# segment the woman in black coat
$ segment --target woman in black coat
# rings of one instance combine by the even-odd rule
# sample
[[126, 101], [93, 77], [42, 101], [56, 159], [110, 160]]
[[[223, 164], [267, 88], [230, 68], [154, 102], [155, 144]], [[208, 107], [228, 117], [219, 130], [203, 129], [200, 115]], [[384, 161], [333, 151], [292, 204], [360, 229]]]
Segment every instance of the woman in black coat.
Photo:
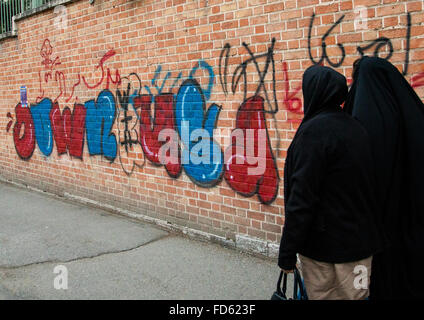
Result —
[[370, 143], [366, 130], [354, 119], [342, 110], [341, 105], [345, 100], [348, 90], [345, 77], [329, 67], [313, 66], [306, 70], [303, 77], [304, 118], [288, 150], [284, 174], [285, 222], [281, 241], [278, 263], [281, 269], [289, 272], [295, 268], [298, 254], [300, 260], [307, 293], [310, 299], [363, 299], [367, 297], [372, 256], [381, 249], [381, 237], [375, 222], [376, 206], [374, 170]]
[[375, 166], [377, 201], [380, 209], [378, 218], [388, 239], [388, 245], [382, 253], [374, 256], [370, 292], [370, 299], [424, 298], [424, 272], [423, 268], [424, 254], [424, 105], [413, 89], [398, 70], [388, 61], [378, 58], [363, 57], [356, 65], [353, 77], [354, 81], [344, 110], [360, 121], [370, 136]]

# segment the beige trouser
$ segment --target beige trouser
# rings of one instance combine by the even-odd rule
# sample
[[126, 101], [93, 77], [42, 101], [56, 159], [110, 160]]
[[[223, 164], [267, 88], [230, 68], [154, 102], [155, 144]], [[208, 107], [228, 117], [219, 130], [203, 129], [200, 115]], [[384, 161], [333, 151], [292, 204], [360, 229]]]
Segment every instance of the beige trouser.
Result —
[[354, 262], [337, 264], [321, 262], [299, 255], [300, 267], [309, 300], [361, 300], [366, 299], [369, 295], [369, 287], [371, 272], [372, 257], [367, 258], [359, 261]]

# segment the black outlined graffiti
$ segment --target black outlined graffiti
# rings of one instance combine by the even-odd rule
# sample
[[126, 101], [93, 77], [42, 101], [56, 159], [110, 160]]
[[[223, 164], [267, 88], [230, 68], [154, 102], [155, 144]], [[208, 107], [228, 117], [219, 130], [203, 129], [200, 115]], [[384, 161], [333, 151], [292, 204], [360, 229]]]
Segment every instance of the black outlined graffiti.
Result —
[[[321, 39], [321, 44], [322, 52], [320, 60], [316, 61], [312, 55], [311, 40], [313, 24], [315, 19], [315, 13], [313, 13], [310, 22], [308, 34], [308, 52], [310, 60], [314, 65], [322, 65], [326, 61], [331, 66], [335, 68], [342, 66], [346, 56], [344, 45], [339, 43], [337, 45], [341, 51], [341, 57], [338, 63], [331, 61], [327, 54], [327, 49], [326, 39], [331, 33], [344, 19], [346, 15], [342, 15], [323, 36]], [[392, 41], [386, 37], [380, 37], [363, 46], [358, 46], [357, 51], [361, 57], [365, 55], [365, 52], [374, 47], [375, 47], [373, 54], [375, 57], [379, 57], [379, 53], [384, 47], [388, 46], [388, 54], [383, 58], [389, 61], [392, 57], [394, 52]], [[407, 75], [408, 71], [410, 46], [411, 30], [412, 23], [411, 22], [411, 15], [408, 11], [407, 16], [407, 24], [405, 58], [403, 75]]]
[[392, 56], [394, 51], [392, 43], [390, 39], [386, 37], [380, 37], [369, 44], [363, 47], [357, 47], [357, 51], [359, 52], [361, 56], [364, 56], [364, 51], [366, 51], [375, 46], [374, 55], [374, 56], [378, 58], [380, 49], [386, 46], [386, 44], [389, 48], [389, 52], [387, 56], [383, 58], [389, 61]]
[[[278, 105], [276, 89], [276, 78], [275, 67], [274, 50], [276, 39], [272, 37], [271, 44], [266, 53], [254, 55], [247, 44], [243, 42], [243, 46], [251, 57], [239, 65], [238, 65], [233, 73], [231, 89], [234, 95], [243, 76], [244, 87], [243, 89], [244, 103], [248, 99], [247, 95], [248, 91], [247, 69], [250, 63], [253, 64], [259, 77], [259, 81], [254, 96], [261, 96], [262, 92], [266, 107], [263, 111], [267, 114], [271, 114], [276, 128], [278, 127], [278, 122], [276, 118], [276, 115], [279, 109]], [[228, 67], [231, 45], [227, 43], [221, 52], [221, 56], [219, 68], [220, 72], [221, 85], [226, 88], [227, 84]], [[270, 78], [272, 94], [268, 93], [265, 82], [268, 73], [271, 73], [271, 80]], [[279, 156], [281, 142], [279, 130], [275, 130], [277, 141], [277, 146], [276, 144], [277, 153]], [[262, 71], [260, 68], [258, 60], [266, 58], [265, 65]], [[225, 55], [226, 59], [222, 59]], [[225, 63], [223, 67], [223, 62]]]
[[311, 37], [312, 29], [315, 18], [315, 14], [314, 12], [311, 18], [308, 35], [308, 51], [310, 59], [315, 65], [323, 64], [324, 60], [326, 60], [331, 66], [335, 68], [339, 67], [343, 64], [345, 57], [345, 50], [343, 45], [341, 44], [337, 44], [340, 49], [342, 54], [340, 55], [342, 56], [339, 62], [337, 63], [332, 62], [327, 55], [326, 46], [327, 48], [326, 39], [330, 34], [343, 20], [345, 16], [345, 15], [341, 16], [333, 25], [324, 35], [321, 39], [322, 43], [321, 44], [322, 52], [320, 60], [318, 62], [314, 60], [311, 50]]
[[[277, 123], [276, 114], [279, 110], [276, 92], [276, 81], [274, 51], [275, 41], [274, 37], [266, 53], [255, 55], [246, 43], [242, 43], [250, 57], [238, 66], [233, 73], [231, 90], [234, 95], [241, 81], [244, 85], [243, 92], [244, 99], [237, 113], [236, 128], [233, 132], [244, 132], [244, 138], [242, 147], [235, 141], [226, 149], [225, 172], [225, 179], [233, 190], [246, 197], [251, 197], [257, 194], [260, 202], [266, 205], [271, 204], [278, 195], [279, 178], [278, 169], [267, 127], [266, 114], [270, 114], [275, 124], [275, 132], [277, 139], [277, 155], [280, 150], [280, 136]], [[247, 145], [252, 142], [267, 154], [263, 156], [264, 163], [260, 165], [264, 170], [261, 174], [249, 174], [249, 170], [253, 167], [247, 160]], [[228, 63], [228, 58], [230, 54], [231, 47], [228, 43], [221, 52], [219, 69], [221, 85], [225, 94], [227, 85]], [[252, 96], [248, 98], [248, 88], [247, 69], [249, 65], [253, 65], [259, 78], [255, 92]], [[265, 80], [270, 75], [272, 94], [268, 91]], [[261, 71], [260, 64], [260, 59], [265, 59], [264, 66]], [[248, 130], [255, 134], [249, 138], [245, 135]], [[236, 159], [242, 160], [240, 164], [234, 163]], [[265, 134], [265, 138], [259, 138], [260, 133]]]
[[[357, 47], [357, 50], [361, 56], [364, 56], [365, 52], [366, 51], [375, 46], [374, 57], [378, 57], [380, 50], [386, 46], [390, 47], [389, 48], [389, 54], [383, 59], [390, 60], [393, 55], [394, 51], [393, 45], [390, 39], [386, 37], [380, 37], [369, 44], [363, 47]], [[406, 39], [405, 60], [403, 73], [404, 77], [408, 73], [409, 61], [411, 30], [411, 15], [408, 11], [407, 16], [407, 28]]]
[[[222, 51], [221, 51], [219, 63], [219, 76], [221, 85], [223, 90], [226, 96], [228, 93], [227, 82], [228, 68], [229, 56], [231, 48], [231, 46], [228, 42], [224, 47]], [[224, 57], [225, 54], [225, 61], [224, 70], [222, 70], [222, 61]]]
[[[136, 109], [134, 99], [140, 95], [141, 85], [141, 79], [136, 73], [132, 73], [129, 75], [121, 79], [123, 87], [122, 91], [119, 89], [116, 90], [116, 96], [118, 103], [117, 107], [118, 111], [117, 124], [119, 136], [119, 156], [121, 167], [127, 176], [131, 176], [136, 167], [141, 168], [145, 165], [145, 158], [141, 146], [139, 138], [138, 129], [139, 123]], [[138, 156], [142, 156], [143, 160], [141, 164], [137, 159]], [[124, 152], [127, 157], [122, 157]]]
[[[265, 112], [272, 113], [278, 113], [278, 105], [276, 93], [275, 67], [274, 52], [274, 46], [276, 41], [273, 37], [271, 45], [266, 53], [255, 56], [252, 52], [247, 44], [243, 42], [243, 45], [248, 52], [251, 57], [238, 66], [235, 70], [233, 74], [232, 83], [232, 89], [233, 95], [236, 91], [241, 78], [243, 77], [244, 81], [244, 101], [247, 100], [247, 73], [246, 73], [249, 63], [253, 63], [257, 71], [259, 78], [259, 82], [254, 96], [258, 96], [261, 91], [263, 92], [265, 101], [269, 108], [269, 110], [265, 110]], [[268, 73], [270, 65], [271, 65], [272, 80], [271, 81], [273, 102], [270, 100], [267, 89], [265, 85], [265, 79]], [[261, 71], [257, 60], [262, 58], [266, 58], [264, 70]]]
[[403, 73], [404, 76], [408, 74], [409, 58], [410, 46], [411, 30], [412, 24], [412, 20], [410, 12], [408, 12], [407, 17], [407, 32], [406, 47], [406, 51], [405, 55], [406, 55], [405, 61], [405, 65]]

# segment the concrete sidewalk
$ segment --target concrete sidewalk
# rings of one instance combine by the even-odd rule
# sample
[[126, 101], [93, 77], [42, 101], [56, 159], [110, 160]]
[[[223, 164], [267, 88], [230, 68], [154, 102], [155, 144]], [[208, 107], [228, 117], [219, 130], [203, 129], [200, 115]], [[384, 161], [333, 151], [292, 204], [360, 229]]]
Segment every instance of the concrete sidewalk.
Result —
[[[50, 196], [9, 185], [0, 182], [0, 299], [225, 299], [269, 299], [274, 290], [279, 271], [275, 261], [255, 257], [214, 244], [206, 243], [171, 234], [154, 226], [111, 214], [105, 211], [61, 200]], [[68, 271], [68, 290], [58, 290], [54, 289], [55, 268], [58, 264], [65, 266]]]

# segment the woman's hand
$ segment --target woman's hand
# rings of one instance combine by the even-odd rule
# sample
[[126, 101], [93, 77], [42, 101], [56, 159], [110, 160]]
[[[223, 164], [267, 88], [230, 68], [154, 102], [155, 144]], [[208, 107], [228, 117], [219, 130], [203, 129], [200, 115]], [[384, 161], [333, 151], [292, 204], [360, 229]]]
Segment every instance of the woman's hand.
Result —
[[294, 269], [290, 270], [281, 269], [283, 272], [287, 274], [294, 273]]

